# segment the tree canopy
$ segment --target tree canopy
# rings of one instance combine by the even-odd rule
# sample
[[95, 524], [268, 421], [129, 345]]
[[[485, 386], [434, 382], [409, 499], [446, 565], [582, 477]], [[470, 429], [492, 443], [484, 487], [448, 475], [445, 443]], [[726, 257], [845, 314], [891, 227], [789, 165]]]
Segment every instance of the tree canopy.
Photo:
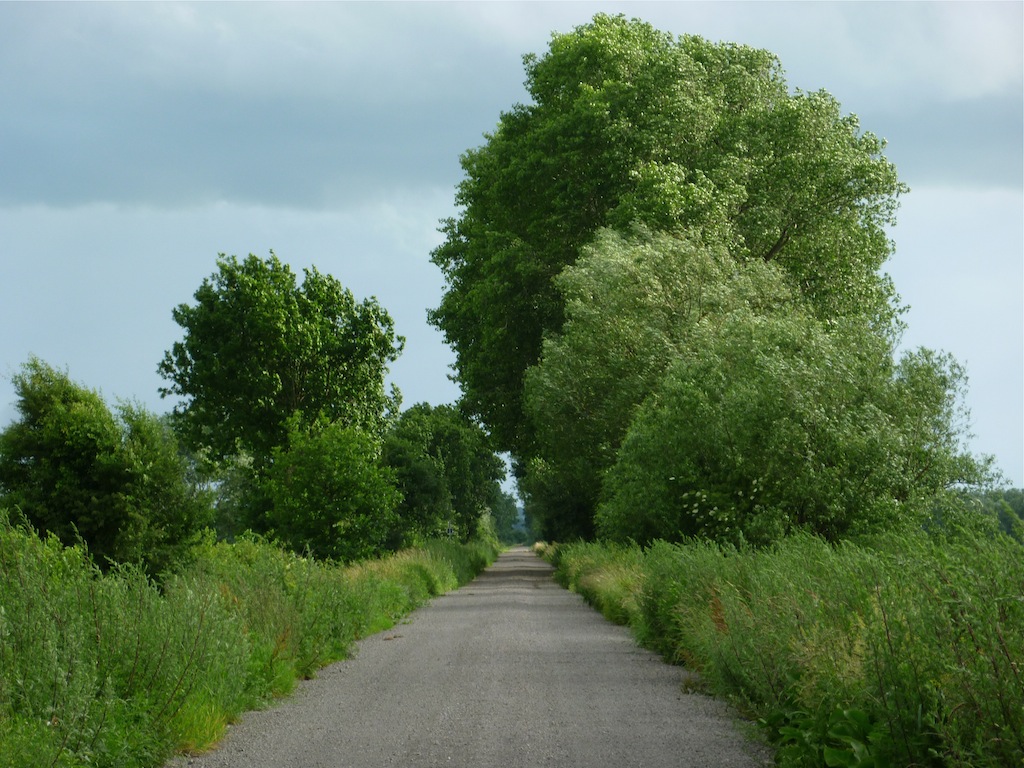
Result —
[[535, 436], [524, 416], [523, 387], [526, 370], [540, 359], [545, 334], [560, 331], [566, 315], [554, 278], [576, 260], [601, 227], [625, 231], [638, 221], [659, 230], [686, 231], [692, 239], [725, 248], [736, 260], [757, 259], [778, 263], [821, 314], [869, 313], [886, 330], [892, 322], [891, 287], [877, 272], [891, 251], [884, 227], [891, 223], [902, 187], [878, 137], [860, 131], [856, 117], [841, 115], [838, 103], [826, 93], [789, 93], [777, 58], [766, 51], [689, 36], [675, 38], [639, 21], [602, 15], [568, 33], [554, 35], [546, 55], [524, 57], [531, 103], [506, 111], [484, 145], [463, 155], [464, 178], [455, 197], [461, 213], [443, 224], [445, 240], [432, 255], [448, 282], [445, 295], [430, 317], [456, 350], [456, 372], [469, 406], [520, 464], [533, 455]]
[[598, 531], [608, 539], [640, 541], [700, 537], [735, 543], [768, 544], [800, 528], [834, 541], [857, 534], [924, 524], [935, 500], [952, 487], [981, 480], [979, 466], [965, 455], [956, 426], [958, 401], [963, 385], [963, 370], [950, 359], [925, 351], [910, 353], [894, 364], [887, 346], [858, 324], [829, 327], [798, 309], [764, 316], [739, 308], [716, 325], [701, 322], [695, 330], [693, 342], [678, 354], [658, 387], [639, 410], [606, 477], [604, 500], [597, 513]]
[[385, 440], [383, 452], [385, 462], [396, 474], [403, 499], [398, 508], [399, 522], [404, 535], [413, 539], [447, 534], [449, 530], [464, 541], [475, 535], [481, 514], [494, 508], [506, 512], [507, 504], [499, 484], [505, 477], [504, 465], [492, 448], [489, 437], [483, 429], [454, 406], [420, 403], [404, 411]]
[[396, 523], [396, 508], [401, 499], [393, 472], [380, 462], [380, 446], [365, 431], [336, 422], [330, 424], [306, 426], [297, 418], [289, 423], [288, 443], [273, 450], [273, 461], [267, 471], [265, 490], [270, 503], [267, 515], [268, 527], [272, 534], [294, 551], [342, 561], [351, 561], [377, 556], [388, 550], [389, 538]]
[[[535, 517], [548, 519], [555, 527], [551, 534], [563, 538], [561, 531], [593, 534], [590, 522], [600, 497], [602, 475], [616, 460], [618, 449], [639, 405], [655, 390], [674, 360], [692, 344], [699, 324], [717, 324], [724, 315], [739, 308], [785, 312], [797, 302], [777, 265], [760, 261], [736, 262], [722, 247], [710, 247], [686, 238], [637, 227], [628, 236], [608, 229], [600, 231], [578, 261], [556, 277], [555, 284], [565, 302], [566, 319], [561, 333], [551, 333], [544, 341], [541, 360], [526, 372], [525, 407], [536, 437], [534, 455], [522, 470], [521, 484], [536, 502], [547, 502], [546, 507], [532, 510]], [[553, 492], [560, 498], [552, 508]]]
[[764, 543], [799, 526], [832, 537], [916, 519], [948, 488], [982, 478], [984, 468], [963, 453], [957, 408], [964, 377], [954, 360], [923, 350], [893, 361], [902, 328], [898, 298], [882, 268], [893, 248], [887, 235], [905, 187], [884, 155], [884, 141], [865, 131], [826, 91], [790, 92], [777, 59], [765, 50], [662, 33], [644, 22], [600, 14], [569, 33], [554, 35], [545, 55], [524, 57], [531, 102], [504, 113], [483, 146], [464, 153], [458, 215], [442, 223], [445, 240], [431, 255], [446, 277], [446, 293], [430, 317], [457, 353], [455, 368], [469, 410], [492, 432], [497, 448], [510, 451], [531, 514], [549, 537], [604, 535], [622, 539], [699, 535]]
[[175, 409], [182, 434], [195, 449], [206, 448], [215, 459], [245, 451], [262, 463], [274, 449], [287, 444], [288, 420], [301, 412], [306, 422], [340, 423], [367, 431], [379, 440], [386, 430], [388, 416], [399, 407], [398, 392], [386, 393], [384, 380], [388, 365], [399, 356], [405, 340], [395, 334], [392, 318], [373, 298], [358, 302], [335, 278], [307, 268], [300, 286], [292, 270], [272, 253], [268, 259], [219, 256], [216, 273], [205, 279], [195, 294], [195, 304], [180, 304], [172, 314], [186, 336], [166, 352], [157, 370], [170, 383], [160, 393], [185, 398]]

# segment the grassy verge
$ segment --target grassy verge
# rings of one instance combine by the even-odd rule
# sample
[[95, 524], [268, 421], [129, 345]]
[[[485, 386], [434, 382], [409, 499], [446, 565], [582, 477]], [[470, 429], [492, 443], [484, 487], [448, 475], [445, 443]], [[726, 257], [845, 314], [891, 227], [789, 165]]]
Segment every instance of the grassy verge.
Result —
[[763, 726], [782, 766], [1024, 766], [1024, 551], [1018, 543], [1002, 535], [967, 535], [947, 541], [921, 536], [883, 538], [869, 546], [847, 544], [836, 547], [810, 537], [795, 537], [765, 552], [739, 552], [709, 544], [657, 544], [646, 550], [588, 544], [558, 545], [547, 552], [565, 583], [582, 593], [609, 618], [631, 625], [641, 642], [700, 672], [708, 691], [732, 699]]
[[121, 569], [102, 575], [83, 552], [10, 526], [0, 513], [0, 768], [105, 766], [125, 768], [160, 765], [173, 752], [201, 751], [214, 744], [237, 716], [291, 690], [299, 679], [311, 677], [321, 666], [346, 657], [355, 640], [385, 628], [432, 597], [470, 579], [497, 556], [492, 546], [437, 542], [381, 560], [343, 568], [292, 555], [256, 537], [231, 544], [208, 542], [200, 546], [193, 564], [158, 587], [137, 570]]

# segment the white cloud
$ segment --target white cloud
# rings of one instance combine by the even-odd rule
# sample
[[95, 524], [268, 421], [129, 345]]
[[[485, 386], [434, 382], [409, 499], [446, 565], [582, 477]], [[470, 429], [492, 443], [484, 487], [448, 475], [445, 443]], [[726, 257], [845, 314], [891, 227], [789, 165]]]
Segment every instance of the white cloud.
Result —
[[[828, 35], [822, 36], [815, 56], [841, 81], [846, 79], [858, 90], [870, 89], [872, 95], [893, 104], [931, 100], [962, 101], [1019, 91], [1022, 79], [1022, 4], [1001, 2], [936, 2], [932, 3], [857, 3], [823, 4], [826, 13], [840, 13], [844, 30], [839, 36], [840, 56], [834, 57], [828, 49], [838, 41]], [[845, 73], [836, 72], [827, 62], [833, 65], [847, 63]], [[808, 36], [817, 36], [818, 30], [811, 24]]]
[[949, 98], [968, 99], [990, 95], [1020, 91], [1023, 76], [1022, 63], [1024, 44], [1024, 4], [1017, 2], [950, 2], [935, 4], [936, 17], [934, 35], [920, 48], [932, 52], [928, 64], [936, 79], [947, 83]]

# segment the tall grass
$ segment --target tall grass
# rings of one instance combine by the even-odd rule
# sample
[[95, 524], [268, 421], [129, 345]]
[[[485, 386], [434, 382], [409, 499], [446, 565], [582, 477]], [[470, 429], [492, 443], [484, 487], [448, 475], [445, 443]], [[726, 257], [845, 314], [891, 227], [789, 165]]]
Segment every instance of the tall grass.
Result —
[[[669, 658], [698, 670], [708, 690], [730, 698], [764, 726], [767, 737], [777, 745], [780, 765], [791, 766], [1024, 766], [1024, 549], [1009, 537], [977, 533], [942, 539], [923, 534], [884, 538], [870, 545], [831, 545], [810, 536], [796, 536], [765, 552], [742, 552], [706, 543], [675, 545], [658, 543], [645, 551], [580, 544], [558, 548], [559, 570], [573, 586], [588, 596], [612, 574], [610, 591], [598, 589], [592, 599], [608, 615], [617, 616], [607, 603], [624, 600], [619, 616], [631, 624], [640, 639]], [[620, 578], [625, 571], [632, 575], [625, 585]]]
[[189, 568], [157, 585], [138, 569], [120, 568], [103, 575], [84, 552], [12, 526], [0, 512], [0, 768], [105, 766], [125, 768], [160, 765], [173, 752], [202, 751], [220, 739], [226, 726], [241, 713], [289, 692], [298, 679], [312, 676], [320, 666], [345, 657], [356, 639], [388, 626], [430, 598], [467, 580], [497, 556], [491, 547], [438, 542], [379, 561], [343, 568], [295, 556], [255, 537], [229, 544], [207, 541], [199, 547]]

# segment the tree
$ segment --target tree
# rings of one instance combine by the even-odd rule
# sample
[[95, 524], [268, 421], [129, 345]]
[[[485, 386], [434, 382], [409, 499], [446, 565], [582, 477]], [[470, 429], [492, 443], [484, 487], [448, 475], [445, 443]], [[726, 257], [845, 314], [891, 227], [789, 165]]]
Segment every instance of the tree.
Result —
[[609, 229], [601, 230], [579, 260], [556, 277], [555, 285], [564, 299], [566, 320], [560, 333], [551, 333], [544, 341], [541, 360], [526, 372], [525, 407], [536, 435], [535, 455], [526, 466], [520, 482], [544, 527], [543, 535], [556, 539], [593, 534], [593, 517], [600, 496], [603, 473], [616, 461], [617, 451], [639, 405], [659, 386], [667, 368], [686, 350], [699, 323], [715, 323], [729, 312], [744, 307], [761, 313], [787, 312], [797, 299], [777, 264], [756, 260], [737, 262], [721, 247], [708, 246], [684, 237], [636, 227], [628, 236]]
[[500, 482], [505, 476], [504, 465], [493, 449], [485, 431], [454, 407], [445, 405], [435, 407], [420, 403], [403, 412], [385, 443], [384, 458], [397, 474], [404, 499], [398, 510], [404, 533], [413, 537], [428, 537], [446, 532], [450, 525], [462, 540], [467, 540], [475, 534], [480, 516], [500, 498]]
[[339, 423], [307, 427], [297, 418], [289, 422], [288, 444], [274, 449], [272, 462], [267, 472], [265, 489], [270, 502], [269, 528], [274, 535], [296, 552], [343, 561], [352, 561], [376, 556], [385, 551], [388, 537], [395, 524], [395, 510], [401, 498], [393, 472], [379, 462], [380, 447], [365, 431]]
[[395, 534], [396, 544], [410, 544], [423, 539], [444, 535], [453, 516], [451, 494], [448, 488], [443, 461], [437, 449], [431, 426], [431, 408], [426, 403], [412, 407], [401, 414], [385, 439], [383, 447], [383, 462], [393, 470], [402, 499], [397, 508], [398, 525]]
[[642, 22], [600, 15], [568, 34], [555, 35], [544, 57], [524, 57], [531, 104], [513, 106], [484, 144], [461, 157], [465, 175], [456, 194], [460, 215], [443, 223], [444, 242], [432, 253], [448, 284], [441, 303], [429, 316], [456, 351], [456, 370], [469, 410], [490, 430], [500, 450], [510, 450], [520, 470], [537, 456], [536, 424], [525, 417], [524, 396], [525, 372], [540, 360], [544, 336], [561, 331], [566, 307], [555, 280], [603, 227], [626, 232], [638, 221], [658, 230], [685, 232], [691, 241], [725, 249], [736, 261], [757, 260], [779, 264], [818, 316], [867, 315], [882, 333], [893, 333], [895, 314], [891, 284], [877, 272], [891, 250], [884, 228], [891, 223], [901, 186], [878, 138], [860, 131], [856, 118], [841, 116], [838, 103], [825, 92], [789, 94], [776, 57], [765, 51], [688, 36], [676, 39]]
[[998, 522], [999, 528], [1007, 534], [1024, 543], [1024, 489], [1007, 488], [989, 488], [986, 492], [976, 494], [973, 500], [980, 509], [983, 515]]
[[398, 392], [385, 393], [386, 366], [399, 356], [405, 340], [395, 335], [392, 317], [372, 298], [359, 303], [336, 279], [307, 268], [301, 286], [292, 271], [272, 253], [266, 261], [250, 255], [243, 261], [220, 254], [217, 272], [205, 280], [195, 294], [195, 305], [180, 304], [172, 314], [186, 336], [166, 353], [157, 370], [171, 384], [160, 391], [163, 396], [178, 395], [185, 400], [174, 409], [182, 434], [191, 446], [208, 450], [212, 459], [222, 459], [240, 452], [249, 453], [260, 467], [268, 460], [274, 448], [287, 444], [288, 420], [301, 412], [307, 424], [340, 422], [380, 438], [387, 429], [389, 412], [398, 409]]
[[119, 539], [120, 553], [117, 559], [143, 563], [151, 574], [158, 574], [187, 557], [200, 532], [213, 522], [212, 495], [198, 475], [195, 462], [179, 442], [168, 417], [155, 415], [137, 404], [123, 403], [117, 407], [116, 413], [123, 432], [122, 448], [125, 462], [130, 468], [132, 483], [124, 493], [126, 503], [142, 518], [138, 522], [138, 533]]
[[798, 528], [832, 540], [926, 521], [936, 500], [958, 486], [982, 482], [985, 468], [965, 453], [960, 441], [960, 404], [964, 371], [949, 358], [921, 349], [894, 363], [886, 341], [858, 322], [823, 323], [804, 310], [762, 316], [745, 309], [733, 312], [720, 324], [699, 323], [691, 344], [677, 357], [660, 386], [642, 405], [605, 480], [606, 497], [598, 511], [598, 531], [608, 539], [647, 542], [657, 537], [672, 540], [693, 536], [734, 542], [769, 543]]
[[210, 501], [195, 482], [168, 424], [138, 406], [123, 404], [113, 414], [97, 393], [72, 382], [68, 375], [33, 357], [13, 379], [18, 398], [19, 418], [0, 434], [0, 484], [4, 504], [17, 509], [40, 533], [52, 533], [67, 545], [83, 540], [101, 567], [111, 562], [143, 564], [154, 575], [171, 566], [189, 546], [200, 528], [210, 520]]
[[526, 533], [520, 526], [519, 509], [515, 497], [498, 487], [490, 503], [490, 508], [496, 534], [501, 542], [507, 543], [520, 542], [525, 539]]

